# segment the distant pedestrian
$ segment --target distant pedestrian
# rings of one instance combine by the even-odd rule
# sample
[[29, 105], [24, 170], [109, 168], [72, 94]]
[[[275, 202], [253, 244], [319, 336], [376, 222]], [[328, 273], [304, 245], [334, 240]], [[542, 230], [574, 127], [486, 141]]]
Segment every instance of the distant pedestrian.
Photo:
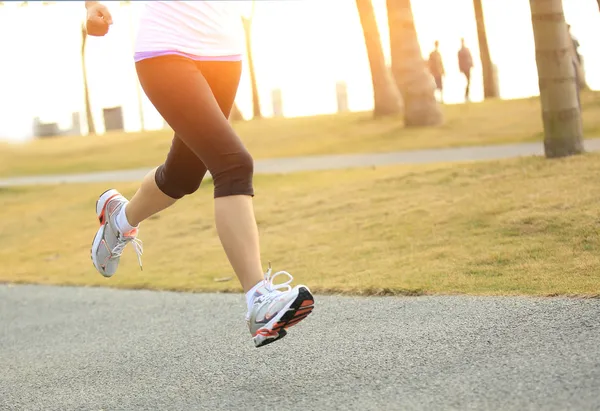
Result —
[[581, 60], [581, 55], [579, 52], [580, 43], [578, 39], [574, 36], [571, 30], [571, 26], [569, 23], [567, 26], [570, 38], [571, 39], [575, 58], [578, 63], [581, 63], [582, 59]]
[[435, 41], [434, 46], [434, 50], [430, 53], [428, 63], [430, 72], [435, 80], [436, 88], [439, 92], [440, 96], [440, 102], [443, 103], [443, 77], [445, 76], [445, 72], [441, 55], [439, 51], [439, 41]]
[[465, 77], [467, 82], [465, 92], [465, 101], [469, 101], [470, 97], [470, 90], [471, 70], [473, 67], [473, 61], [471, 53], [469, 49], [465, 46], [465, 42], [464, 38], [461, 38], [461, 47], [458, 53], [459, 70]]
[[579, 51], [580, 43], [578, 39], [574, 35], [571, 30], [571, 26], [569, 23], [567, 26], [568, 33], [571, 40], [572, 45], [570, 49], [571, 50], [573, 65], [574, 65], [576, 80], [577, 84], [580, 89], [588, 89], [585, 73], [584, 65], [584, 61], [583, 57]]

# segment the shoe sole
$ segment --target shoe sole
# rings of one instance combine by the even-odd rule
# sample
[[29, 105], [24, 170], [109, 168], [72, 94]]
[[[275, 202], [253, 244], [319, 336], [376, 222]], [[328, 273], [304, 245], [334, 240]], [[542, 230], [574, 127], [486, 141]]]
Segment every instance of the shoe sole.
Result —
[[116, 195], [121, 195], [118, 191], [114, 189], [109, 189], [100, 195], [96, 203], [96, 214], [99, 221], [101, 225], [96, 234], [92, 242], [90, 253], [91, 258], [94, 266], [98, 272], [102, 275], [107, 278], [112, 276], [112, 274], [108, 275], [108, 274], [103, 273], [95, 257], [97, 255], [94, 251], [98, 249], [104, 235], [105, 225], [105, 221], [103, 221], [103, 218], [108, 201]]
[[288, 306], [281, 310], [281, 314], [277, 316], [268, 324], [259, 330], [274, 335], [256, 335], [253, 339], [257, 348], [270, 344], [286, 336], [288, 328], [296, 325], [308, 316], [314, 310], [314, 298], [307, 287], [301, 286], [298, 289], [298, 295]]

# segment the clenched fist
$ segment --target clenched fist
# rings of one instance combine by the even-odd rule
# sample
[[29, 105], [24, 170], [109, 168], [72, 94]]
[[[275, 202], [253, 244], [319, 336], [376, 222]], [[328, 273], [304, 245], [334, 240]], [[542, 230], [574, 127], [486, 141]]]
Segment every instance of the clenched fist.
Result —
[[87, 13], [86, 26], [87, 33], [92, 36], [103, 36], [108, 33], [109, 27], [112, 23], [112, 17], [106, 6], [103, 5], [97, 2], [86, 2]]

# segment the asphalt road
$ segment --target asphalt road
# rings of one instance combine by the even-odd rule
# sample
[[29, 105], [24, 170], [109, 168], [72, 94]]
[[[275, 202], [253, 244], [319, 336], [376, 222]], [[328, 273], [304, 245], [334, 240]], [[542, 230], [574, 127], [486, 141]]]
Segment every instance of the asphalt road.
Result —
[[600, 300], [458, 297], [360, 298], [317, 296], [315, 312], [279, 342], [256, 350], [243, 321], [244, 305], [242, 294], [189, 294], [85, 288], [0, 285], [0, 410], [424, 410], [589, 410], [600, 409]]
[[[255, 161], [255, 173], [260, 174], [279, 174], [308, 171], [330, 170], [363, 167], [370, 167], [405, 164], [423, 164], [453, 162], [495, 160], [525, 156], [543, 155], [544, 151], [542, 143], [522, 143], [514, 144], [418, 150], [381, 153], [326, 155], [265, 159]], [[0, 187], [73, 183], [132, 182], [140, 181], [152, 167], [138, 169], [121, 170], [76, 174], [25, 176], [0, 179]], [[600, 151], [600, 139], [589, 139], [584, 141], [586, 150], [591, 152]]]

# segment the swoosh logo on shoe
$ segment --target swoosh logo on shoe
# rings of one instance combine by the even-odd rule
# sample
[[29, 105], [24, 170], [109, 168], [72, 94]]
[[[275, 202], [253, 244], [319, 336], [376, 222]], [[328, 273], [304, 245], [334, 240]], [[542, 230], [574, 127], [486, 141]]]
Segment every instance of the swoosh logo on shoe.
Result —
[[271, 320], [273, 317], [277, 315], [279, 311], [274, 312], [272, 313], [270, 312], [273, 307], [279, 302], [279, 299], [275, 299], [268, 307], [264, 317], [267, 322]]

